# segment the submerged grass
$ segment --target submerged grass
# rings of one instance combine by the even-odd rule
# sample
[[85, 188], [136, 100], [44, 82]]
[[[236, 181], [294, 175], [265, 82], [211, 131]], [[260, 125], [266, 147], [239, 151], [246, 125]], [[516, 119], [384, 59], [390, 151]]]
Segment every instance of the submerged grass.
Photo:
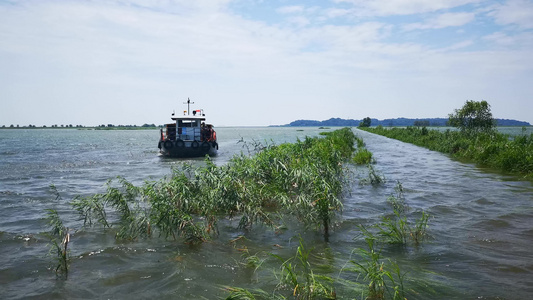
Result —
[[[223, 287], [229, 295], [224, 299], [330, 299], [345, 298], [367, 300], [378, 300], [382, 299], [399, 300], [406, 300], [409, 289], [404, 285], [406, 273], [401, 271], [399, 265], [395, 262], [382, 256], [381, 250], [377, 250], [377, 241], [372, 238], [365, 238], [366, 247], [354, 249], [351, 257], [340, 271], [338, 278], [318, 274], [316, 265], [309, 262], [313, 249], [309, 249], [300, 237], [299, 245], [294, 256], [286, 259], [274, 254], [269, 254], [278, 261], [280, 267], [273, 271], [279, 283], [270, 291], [259, 289], [249, 289], [238, 287]], [[336, 287], [342, 287], [342, 295], [337, 294]], [[351, 279], [341, 279], [341, 275]]]
[[[306, 226], [322, 228], [326, 239], [336, 213], [342, 210], [342, 204], [339, 198], [342, 192], [344, 173], [343, 163], [352, 156], [356, 139], [350, 128], [344, 128], [333, 132], [323, 133], [324, 137], [306, 138], [290, 144], [254, 146], [253, 155], [236, 155], [228, 164], [218, 167], [207, 158], [204, 167], [197, 168], [187, 165], [175, 171], [171, 179], [157, 182], [147, 182], [142, 186], [134, 186], [123, 178], [108, 182], [106, 193], [76, 199], [71, 203], [80, 215], [85, 225], [100, 224], [104, 227], [117, 228], [116, 235], [118, 239], [133, 240], [156, 233], [167, 238], [176, 238], [181, 237], [188, 243], [197, 243], [207, 240], [210, 235], [218, 232], [217, 221], [222, 218], [240, 218], [239, 227], [248, 228], [257, 223], [275, 227], [280, 215], [286, 214], [293, 215]], [[108, 217], [110, 210], [118, 217], [118, 221], [111, 222]]]
[[278, 280], [276, 287], [270, 292], [259, 289], [248, 289], [237, 287], [224, 287], [229, 294], [225, 299], [286, 299], [336, 299], [337, 295], [332, 284], [334, 280], [327, 276], [316, 274], [310, 262], [310, 258], [312, 249], [307, 248], [301, 237], [295, 255], [287, 259], [275, 254], [270, 253], [270, 256], [277, 260], [280, 264], [279, 268], [273, 272]]
[[61, 220], [57, 211], [53, 209], [48, 209], [46, 218], [48, 222], [49, 227], [51, 228], [48, 234], [50, 241], [49, 248], [50, 246], [49, 255], [54, 258], [56, 266], [55, 269], [56, 274], [61, 274], [67, 277], [68, 273], [70, 260], [70, 252], [68, 248], [70, 240], [70, 236], [69, 229], [64, 226], [62, 220]]
[[429, 130], [425, 127], [389, 128], [379, 126], [374, 128], [363, 128], [363, 130], [420, 146], [433, 150], [449, 154], [455, 157], [465, 159], [471, 160], [481, 165], [507, 172], [521, 174], [529, 178], [533, 177], [533, 134], [527, 135], [525, 133], [517, 136], [513, 136], [494, 131], [473, 133], [469, 132], [453, 131], [447, 130], [443, 132], [435, 130]]
[[[429, 215], [424, 211], [418, 211], [413, 214], [409, 214], [409, 207], [406, 202], [404, 195], [404, 190], [402, 184], [398, 180], [395, 190], [396, 195], [391, 195], [387, 198], [387, 202], [391, 205], [393, 211], [392, 214], [386, 215], [381, 218], [381, 221], [368, 228], [362, 225], [359, 228], [366, 239], [371, 239], [389, 244], [406, 245], [411, 240], [416, 247], [424, 240], [428, 238], [427, 231], [429, 219]], [[416, 220], [416, 215], [420, 216]]]
[[406, 299], [406, 291], [404, 285], [404, 275], [400, 270], [399, 266], [394, 262], [390, 260], [386, 260], [382, 258], [381, 251], [375, 250], [375, 240], [371, 238], [366, 238], [368, 249], [360, 248], [355, 251], [358, 255], [360, 260], [350, 260], [352, 267], [345, 270], [356, 272], [362, 276], [368, 287], [367, 291], [363, 293], [361, 298], [374, 300], [385, 299], [402, 300]]
[[[180, 239], [189, 244], [202, 243], [218, 232], [217, 222], [224, 218], [237, 218], [240, 228], [247, 229], [258, 223], [278, 228], [281, 215], [295, 216], [304, 226], [322, 229], [327, 240], [331, 224], [342, 207], [340, 200], [344, 182], [344, 161], [354, 161], [355, 143], [358, 153], [366, 151], [363, 141], [355, 136], [350, 129], [346, 128], [325, 134], [321, 137], [298, 140], [295, 144], [266, 145], [254, 144], [252, 149], [246, 145], [250, 155], [237, 155], [228, 164], [218, 167], [207, 158], [203, 167], [197, 168], [187, 165], [175, 170], [170, 179], [146, 183], [137, 187], [121, 177], [107, 182], [106, 192], [88, 197], [77, 197], [72, 202], [72, 206], [79, 214], [85, 225], [97, 225], [114, 232], [118, 240], [135, 240], [156, 235], [171, 239]], [[337, 299], [336, 287], [347, 287], [351, 294], [346, 296], [362, 299], [406, 299], [405, 276], [395, 262], [384, 258], [376, 248], [377, 242], [406, 243], [410, 238], [417, 244], [424, 238], [428, 218], [424, 212], [413, 228], [407, 220], [406, 214], [408, 207], [405, 202], [402, 185], [398, 182], [395, 195], [391, 195], [387, 200], [393, 206], [394, 216], [376, 225], [379, 230], [377, 234], [366, 231], [365, 238], [367, 247], [354, 250], [355, 258], [345, 263], [350, 266], [341, 270], [350, 280], [335, 278], [320, 274], [310, 261], [312, 250], [307, 247], [301, 238], [294, 256], [287, 259], [274, 254], [269, 254], [280, 264], [275, 273], [278, 282], [272, 291], [234, 287], [224, 287], [229, 294], [226, 299]], [[68, 228], [64, 227], [56, 211], [50, 211], [49, 218], [54, 242], [52, 250], [57, 251], [58, 265], [56, 271], [68, 272]], [[245, 246], [242, 250], [242, 266], [254, 273], [261, 267], [266, 259], [258, 253], [251, 254]], [[372, 154], [368, 152], [367, 159], [361, 162], [369, 168], [369, 183], [374, 185], [383, 183], [384, 179], [373, 167]], [[232, 244], [244, 238], [240, 235]]]
[[[47, 235], [50, 242], [49, 245], [49, 256], [53, 258], [55, 266], [55, 271], [57, 275], [62, 275], [66, 277], [68, 275], [70, 260], [70, 252], [69, 248], [70, 236], [69, 228], [65, 227], [56, 209], [46, 209], [46, 218], [47, 224], [50, 229]], [[61, 196], [57, 188], [53, 183], [49, 187], [51, 192], [56, 196], [55, 200], [62, 200]]]

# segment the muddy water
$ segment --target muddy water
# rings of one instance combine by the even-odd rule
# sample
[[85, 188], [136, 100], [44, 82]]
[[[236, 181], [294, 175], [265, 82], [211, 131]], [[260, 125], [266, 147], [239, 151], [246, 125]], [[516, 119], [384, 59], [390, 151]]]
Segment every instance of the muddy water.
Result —
[[[417, 216], [422, 209], [430, 214], [429, 240], [416, 247], [410, 244], [405, 247], [382, 246], [382, 255], [398, 262], [405, 277], [410, 299], [525, 299], [533, 297], [533, 188], [531, 181], [455, 161], [444, 155], [407, 144], [356, 130], [376, 159], [375, 169], [386, 178], [386, 183], [376, 187], [360, 184], [367, 175], [365, 167], [352, 168], [344, 200], [344, 210], [327, 243], [319, 231], [302, 228], [290, 219], [284, 221], [286, 229], [277, 232], [257, 225], [249, 231], [240, 231], [233, 220], [219, 223], [220, 236], [200, 246], [190, 247], [181, 242], [156, 238], [127, 243], [117, 242], [112, 234], [99, 228], [83, 228], [82, 222], [67, 203], [77, 195], [89, 195], [103, 191], [106, 180], [120, 175], [137, 184], [169, 176], [182, 161], [160, 158], [157, 154], [158, 131], [21, 130], [0, 130], [0, 299], [132, 298], [214, 299], [225, 296], [224, 286], [234, 286], [272, 290], [277, 282], [272, 273], [280, 264], [268, 254], [273, 252], [287, 259], [294, 254], [300, 235], [316, 256], [311, 260], [317, 271], [335, 278], [339, 298], [352, 299], [361, 296], [356, 286], [341, 283], [356, 278], [356, 274], [341, 270], [350, 258], [358, 259], [352, 250], [365, 246], [357, 225], [373, 225], [392, 210], [386, 200], [399, 180], [403, 186], [410, 214]], [[218, 164], [226, 164], [234, 154], [247, 151], [238, 140], [278, 143], [292, 142], [307, 135], [314, 136], [323, 130], [316, 128], [217, 128], [220, 150], [214, 161]], [[56, 208], [72, 233], [70, 248], [72, 259], [68, 278], [57, 278], [50, 268], [52, 263], [47, 254], [46, 224], [43, 220], [46, 208]], [[242, 265], [244, 248], [265, 262], [255, 271]], [[54, 183], [60, 194], [59, 200], [50, 190], [49, 185]], [[187, 161], [200, 164], [202, 159]]]

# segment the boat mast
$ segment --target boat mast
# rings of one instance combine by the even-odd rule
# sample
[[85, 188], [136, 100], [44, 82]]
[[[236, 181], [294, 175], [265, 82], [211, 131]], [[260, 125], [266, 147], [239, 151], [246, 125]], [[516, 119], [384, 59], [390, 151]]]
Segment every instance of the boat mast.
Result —
[[187, 114], [190, 115], [190, 104], [194, 104], [194, 102], [191, 102], [189, 98], [188, 97], [188, 101], [183, 103], [183, 104], [187, 104], [188, 105]]

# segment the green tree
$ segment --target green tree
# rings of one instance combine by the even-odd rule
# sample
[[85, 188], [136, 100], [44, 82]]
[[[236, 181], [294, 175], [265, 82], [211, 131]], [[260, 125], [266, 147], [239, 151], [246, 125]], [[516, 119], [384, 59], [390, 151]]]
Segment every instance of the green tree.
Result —
[[371, 125], [371, 118], [369, 117], [367, 117], [362, 120], [362, 121], [359, 125], [359, 127], [370, 127]]
[[493, 130], [496, 125], [496, 123], [492, 116], [490, 106], [486, 100], [479, 101], [467, 100], [463, 107], [459, 109], [455, 109], [453, 113], [449, 115], [448, 125], [459, 128], [461, 131], [473, 133], [478, 132], [488, 132]]

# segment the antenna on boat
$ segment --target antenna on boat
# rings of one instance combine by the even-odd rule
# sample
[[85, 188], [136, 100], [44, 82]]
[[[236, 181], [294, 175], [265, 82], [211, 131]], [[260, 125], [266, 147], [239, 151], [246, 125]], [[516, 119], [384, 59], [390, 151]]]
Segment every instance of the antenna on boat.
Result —
[[188, 101], [183, 103], [183, 104], [187, 104], [188, 105], [187, 114], [190, 115], [190, 106], [191, 102], [193, 105], [194, 103], [193, 101], [192, 103], [188, 97]]

